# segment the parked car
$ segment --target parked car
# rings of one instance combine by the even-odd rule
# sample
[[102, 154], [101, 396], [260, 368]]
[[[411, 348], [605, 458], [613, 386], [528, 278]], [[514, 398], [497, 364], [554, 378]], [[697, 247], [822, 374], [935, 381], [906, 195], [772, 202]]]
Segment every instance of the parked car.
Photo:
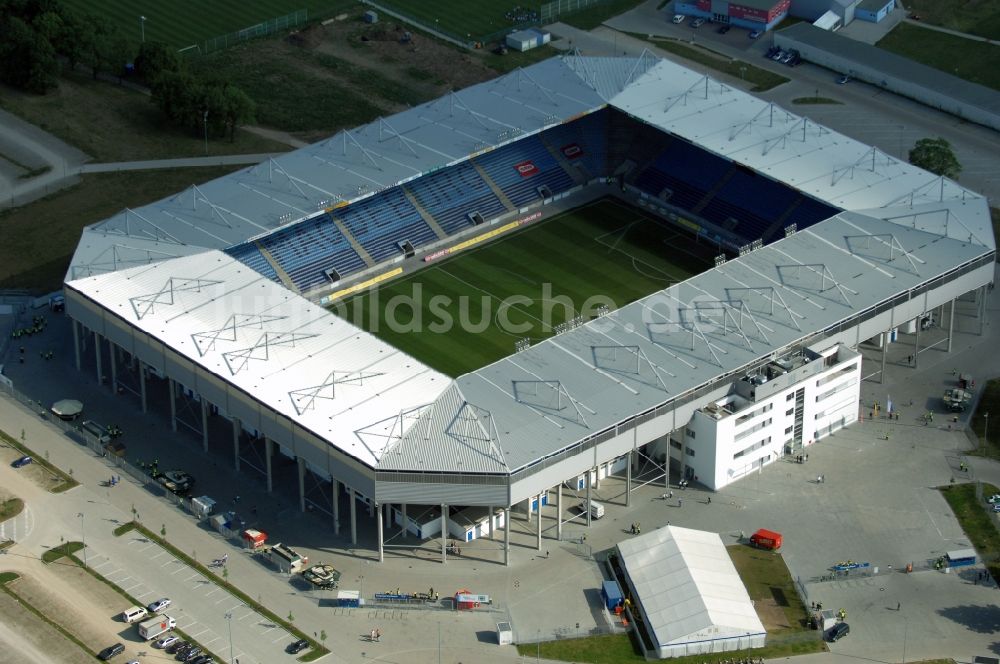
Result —
[[782, 49], [779, 48], [771, 55], [771, 59], [775, 61], [780, 61], [781, 58], [784, 57], [785, 53]]
[[830, 629], [828, 636], [829, 642], [835, 642], [847, 635], [850, 631], [849, 625], [844, 622], [840, 622]]
[[792, 50], [792, 57], [787, 64], [790, 66], [794, 67], [801, 63], [801, 56], [798, 51]]
[[165, 648], [166, 652], [170, 654], [174, 654], [180, 650], [180, 649], [189, 644], [185, 641], [175, 641], [169, 645]]
[[203, 654], [196, 657], [187, 664], [208, 664], [212, 661], [212, 657], [205, 654]]
[[844, 75], [840, 77], [836, 80], [837, 85], [838, 84], [845, 84], [847, 83], [851, 80], [849, 76], [845, 75]]
[[300, 639], [292, 643], [286, 648], [286, 652], [292, 654], [296, 654], [307, 648], [309, 645], [308, 641], [304, 639]]
[[755, 30], [751, 32], [750, 32], [748, 36], [751, 40], [755, 40], [762, 36], [763, 32], [759, 30]]
[[789, 64], [794, 56], [794, 54], [790, 52], [786, 52], [779, 60], [782, 64]]
[[723, 24], [717, 29], [717, 33], [720, 34], [726, 34], [731, 28], [732, 27], [728, 24]]
[[679, 14], [675, 14], [672, 19], [673, 24], [678, 24], [683, 23], [686, 17], [687, 16]]
[[33, 463], [33, 458], [29, 456], [22, 456], [16, 460], [11, 464], [13, 468], [21, 468], [32, 463]]
[[180, 470], [170, 470], [156, 476], [156, 481], [169, 491], [176, 494], [184, 493], [190, 490], [194, 483], [194, 478], [184, 471]]
[[181, 660], [187, 662], [194, 659], [202, 653], [202, 648], [195, 646], [185, 652]]
[[175, 635], [169, 635], [164, 637], [163, 637], [154, 642], [153, 646], [162, 649], [166, 649], [180, 641], [179, 637]]
[[986, 499], [988, 503], [992, 504], [1000, 502], [1000, 494], [993, 494], [993, 495], [989, 497]]
[[147, 610], [151, 613], [157, 613], [162, 611], [171, 605], [172, 601], [168, 598], [161, 598], [151, 603], [147, 606]]
[[693, 20], [691, 24], [692, 29], [693, 28], [697, 28], [704, 24], [706, 19], [699, 17]]
[[771, 46], [765, 53], [765, 58], [771, 58], [777, 53], [781, 51], [780, 47], [776, 46]]
[[98, 653], [98, 659], [105, 661], [109, 660], [125, 651], [125, 646], [121, 643], [117, 643], [105, 648]]

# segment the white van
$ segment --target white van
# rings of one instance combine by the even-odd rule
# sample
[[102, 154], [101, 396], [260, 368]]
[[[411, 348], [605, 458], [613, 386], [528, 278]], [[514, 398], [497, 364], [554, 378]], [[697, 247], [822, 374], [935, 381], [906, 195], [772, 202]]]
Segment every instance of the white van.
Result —
[[605, 510], [602, 504], [601, 504], [592, 500], [589, 502], [590, 514], [593, 519], [598, 519], [603, 517], [605, 513]]
[[137, 606], [133, 606], [122, 612], [121, 616], [123, 621], [131, 624], [144, 619], [148, 616], [148, 612], [145, 608]]

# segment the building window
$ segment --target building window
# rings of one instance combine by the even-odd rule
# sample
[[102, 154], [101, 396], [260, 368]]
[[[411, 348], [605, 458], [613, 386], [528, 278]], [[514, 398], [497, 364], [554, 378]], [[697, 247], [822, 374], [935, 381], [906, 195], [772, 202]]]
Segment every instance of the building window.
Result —
[[694, 457], [695, 455], [695, 450], [691, 449], [692, 448], [687, 448], [685, 451], [688, 456]]
[[696, 435], [694, 431], [690, 429], [686, 429], [686, 433], [687, 437], [694, 439]]
[[671, 439], [670, 442], [670, 446], [675, 449], [679, 449], [678, 450], [682, 449], [682, 444], [679, 442], [675, 440]]
[[794, 414], [794, 408], [787, 410], [785, 413], [786, 416], [793, 416]]
[[794, 397], [794, 392], [790, 392], [790, 393], [786, 395], [786, 401], [792, 401]]
[[785, 434], [788, 434], [792, 433], [793, 429], [793, 426], [788, 426], [784, 431]]

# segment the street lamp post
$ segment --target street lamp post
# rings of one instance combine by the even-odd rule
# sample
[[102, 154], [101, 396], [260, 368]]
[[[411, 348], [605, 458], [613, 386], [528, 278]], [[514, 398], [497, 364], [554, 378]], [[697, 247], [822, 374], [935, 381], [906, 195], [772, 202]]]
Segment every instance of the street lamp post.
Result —
[[204, 132], [205, 142], [205, 154], [208, 155], [207, 131], [207, 124], [208, 110], [206, 109], [203, 113]]
[[146, 18], [144, 15], [140, 15], [141, 40], [144, 44], [145, 39], [144, 38], [144, 24], [146, 20]]
[[989, 413], [988, 411], [984, 413], [984, 433], [982, 451], [985, 455], [988, 439], [988, 427]]
[[908, 621], [905, 616], [901, 616], [904, 622], [904, 633], [902, 653], [902, 664], [906, 664], [906, 646], [908, 627]]
[[231, 629], [232, 611], [225, 613], [225, 618], [227, 621], [229, 642], [229, 646], [230, 654], [229, 659], [231, 664], [233, 663], [233, 653], [232, 636]]
[[84, 518], [84, 513], [80, 512], [76, 515], [81, 519], [81, 533], [83, 548], [83, 558], [84, 566], [87, 567], [87, 556], [85, 539]]

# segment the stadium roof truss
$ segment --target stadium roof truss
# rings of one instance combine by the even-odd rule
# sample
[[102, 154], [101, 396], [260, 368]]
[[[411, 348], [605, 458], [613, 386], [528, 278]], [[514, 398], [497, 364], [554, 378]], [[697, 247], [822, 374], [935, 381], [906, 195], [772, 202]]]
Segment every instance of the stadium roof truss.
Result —
[[[903, 293], [996, 251], [986, 199], [948, 181], [709, 77], [645, 53], [636, 58], [557, 57], [365, 125], [135, 210], [127, 210], [86, 230], [67, 275], [68, 288], [289, 420], [374, 470], [448, 473], [509, 473], [533, 465], [700, 387], [725, 378]], [[766, 246], [750, 245], [734, 259], [718, 261], [715, 268], [590, 321], [582, 321], [477, 371], [452, 380], [260, 275], [219, 251], [470, 157], [608, 106], [846, 211]]]

